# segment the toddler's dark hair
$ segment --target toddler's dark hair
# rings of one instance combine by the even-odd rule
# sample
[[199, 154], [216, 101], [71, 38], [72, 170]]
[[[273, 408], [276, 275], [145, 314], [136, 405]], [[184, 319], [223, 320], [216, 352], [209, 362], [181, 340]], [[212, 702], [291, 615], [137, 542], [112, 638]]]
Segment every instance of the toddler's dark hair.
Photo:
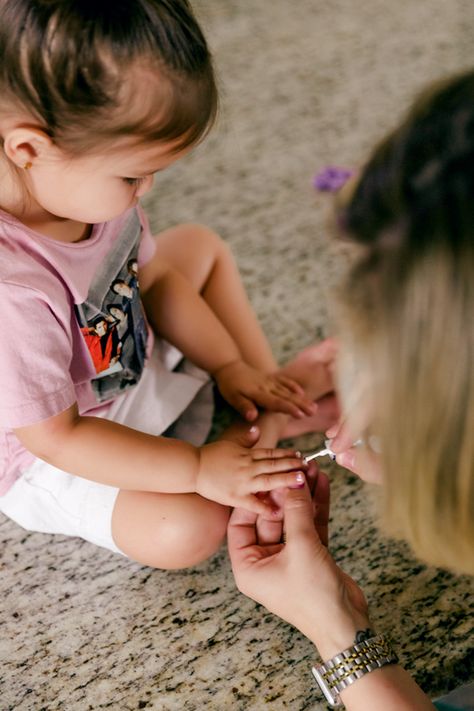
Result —
[[128, 135], [140, 142], [177, 141], [177, 149], [194, 144], [207, 133], [215, 118], [217, 107], [217, 94], [210, 53], [202, 33], [187, 0], [2, 0], [0, 7], [0, 105], [19, 107], [34, 117], [59, 146], [74, 154]]

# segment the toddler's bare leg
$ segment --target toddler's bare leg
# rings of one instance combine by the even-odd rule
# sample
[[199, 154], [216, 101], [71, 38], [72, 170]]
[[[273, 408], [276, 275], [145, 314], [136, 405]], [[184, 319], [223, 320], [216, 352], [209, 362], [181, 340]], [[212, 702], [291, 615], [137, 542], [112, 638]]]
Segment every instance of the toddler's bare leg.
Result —
[[189, 567], [198, 564], [212, 555], [218, 550], [224, 538], [230, 510], [226, 507], [195, 494], [167, 494], [132, 491], [120, 491], [116, 500], [112, 520], [112, 535], [115, 542], [122, 552], [132, 559], [148, 566], [165, 569], [176, 569]]
[[[269, 373], [278, 369], [270, 347], [245, 292], [239, 273], [229, 248], [214, 232], [200, 225], [186, 224], [168, 229], [157, 236], [157, 248], [163, 259], [183, 274], [203, 297], [235, 339], [246, 362]], [[324, 431], [338, 419], [338, 408], [334, 396], [327, 396], [333, 389], [332, 377], [328, 366], [335, 358], [335, 344], [329, 340], [307, 348], [280, 370], [299, 382], [311, 398], [318, 401], [319, 408], [315, 416], [290, 420], [285, 430], [281, 432], [281, 437], [291, 437], [313, 431]]]
[[268, 372], [276, 370], [277, 366], [270, 347], [245, 292], [237, 267], [228, 246], [211, 230], [201, 225], [187, 224], [168, 229], [157, 236], [157, 249], [165, 261], [183, 274], [203, 297], [237, 343], [244, 359], [248, 364]]

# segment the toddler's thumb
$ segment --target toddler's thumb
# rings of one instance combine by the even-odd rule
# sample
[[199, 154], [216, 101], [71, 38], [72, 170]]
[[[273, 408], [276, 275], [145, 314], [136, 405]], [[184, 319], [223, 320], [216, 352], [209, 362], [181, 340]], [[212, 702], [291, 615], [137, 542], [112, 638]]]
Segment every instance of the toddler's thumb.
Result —
[[304, 539], [313, 538], [317, 538], [313, 515], [313, 507], [310, 493], [307, 483], [303, 489], [287, 489], [284, 505], [284, 525], [286, 541], [289, 544], [300, 542]]

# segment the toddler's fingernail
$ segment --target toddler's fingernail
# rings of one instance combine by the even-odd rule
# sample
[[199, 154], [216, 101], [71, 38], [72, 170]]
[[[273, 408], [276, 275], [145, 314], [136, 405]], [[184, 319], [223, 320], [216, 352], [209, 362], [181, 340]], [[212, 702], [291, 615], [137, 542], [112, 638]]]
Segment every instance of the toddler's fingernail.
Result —
[[295, 453], [295, 456], [298, 458], [302, 458], [303, 455], [302, 455], [301, 451], [297, 450]]
[[257, 432], [257, 428], [256, 426], [252, 426], [249, 428], [249, 432], [253, 434], [255, 434]]
[[295, 477], [296, 481], [299, 484], [303, 484], [304, 486], [305, 480], [304, 473], [298, 472]]

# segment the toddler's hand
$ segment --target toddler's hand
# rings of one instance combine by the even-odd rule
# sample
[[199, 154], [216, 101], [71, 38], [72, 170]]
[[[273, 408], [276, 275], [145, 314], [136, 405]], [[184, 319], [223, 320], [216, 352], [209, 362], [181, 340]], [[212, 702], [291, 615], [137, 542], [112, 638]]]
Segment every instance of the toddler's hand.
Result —
[[283, 487], [299, 488], [304, 485], [305, 479], [304, 471], [308, 468], [293, 450], [261, 448], [250, 449], [251, 444], [247, 447], [228, 441], [221, 440], [201, 447], [199, 468], [196, 486], [197, 493], [211, 500], [234, 507], [238, 506], [254, 513], [273, 518], [279, 514], [279, 509], [269, 501], [257, 496], [258, 493], [271, 491]]
[[222, 396], [248, 421], [254, 421], [258, 415], [257, 406], [273, 411], [284, 412], [296, 418], [314, 414], [316, 407], [314, 403], [306, 397], [303, 388], [291, 378], [281, 372], [266, 374], [248, 365], [240, 359], [221, 368], [213, 374]]

